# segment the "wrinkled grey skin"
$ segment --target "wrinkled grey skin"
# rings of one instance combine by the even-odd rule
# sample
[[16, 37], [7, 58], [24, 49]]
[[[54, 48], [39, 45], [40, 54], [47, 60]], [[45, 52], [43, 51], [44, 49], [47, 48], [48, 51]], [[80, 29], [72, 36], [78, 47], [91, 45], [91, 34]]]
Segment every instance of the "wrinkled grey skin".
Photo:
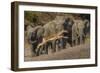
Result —
[[44, 35], [45, 37], [50, 35], [55, 34], [63, 30], [63, 25], [61, 24], [63, 24], [65, 19], [64, 18], [63, 16], [57, 16], [55, 19], [49, 22], [43, 26], [44, 30], [45, 30]]

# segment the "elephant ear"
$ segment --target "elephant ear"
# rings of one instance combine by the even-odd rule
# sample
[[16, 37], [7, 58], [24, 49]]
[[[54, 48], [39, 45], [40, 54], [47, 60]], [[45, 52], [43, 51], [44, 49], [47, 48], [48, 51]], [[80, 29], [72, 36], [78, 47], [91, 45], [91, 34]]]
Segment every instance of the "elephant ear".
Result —
[[37, 37], [39, 37], [43, 36], [44, 30], [42, 26], [38, 28], [37, 33]]

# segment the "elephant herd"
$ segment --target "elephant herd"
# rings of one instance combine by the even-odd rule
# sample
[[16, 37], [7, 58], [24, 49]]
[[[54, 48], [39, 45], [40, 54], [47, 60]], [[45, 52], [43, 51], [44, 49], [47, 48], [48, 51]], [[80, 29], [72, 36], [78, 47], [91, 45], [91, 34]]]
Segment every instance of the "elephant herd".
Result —
[[48, 54], [50, 49], [52, 54], [53, 53], [57, 51], [59, 51], [63, 49], [66, 49], [67, 48], [67, 44], [68, 44], [72, 47], [79, 44], [85, 43], [85, 39], [87, 38], [87, 34], [88, 36], [90, 32], [90, 24], [88, 19], [83, 19], [80, 17], [72, 19], [73, 18], [65, 18], [61, 16], [55, 16], [57, 17], [53, 20], [42, 26], [39, 25], [33, 28], [31, 27], [28, 31], [27, 29], [28, 35], [28, 40], [29, 42], [32, 46], [32, 53], [33, 55], [31, 56], [38, 56], [42, 54]]

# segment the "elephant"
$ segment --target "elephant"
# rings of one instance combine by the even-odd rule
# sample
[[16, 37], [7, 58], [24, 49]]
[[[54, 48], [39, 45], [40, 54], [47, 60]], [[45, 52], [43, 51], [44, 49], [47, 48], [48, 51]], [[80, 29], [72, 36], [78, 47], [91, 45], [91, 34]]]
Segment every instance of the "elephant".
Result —
[[29, 39], [28, 39], [32, 46], [32, 49], [33, 55], [36, 55], [37, 51], [36, 51], [38, 44], [42, 42], [43, 40], [43, 34], [44, 30], [42, 26], [37, 26], [33, 28], [32, 28], [29, 34]]
[[[57, 17], [53, 20], [49, 22], [43, 26], [44, 30], [44, 38], [47, 40], [56, 36], [56, 34], [57, 34], [63, 30], [63, 26], [64, 20], [63, 16], [55, 16]], [[57, 45], [57, 40], [53, 39], [55, 40], [49, 41], [47, 42], [46, 46], [47, 50], [51, 48], [54, 53], [55, 51], [55, 49]], [[58, 46], [59, 46], [59, 45], [58, 44]]]
[[84, 38], [83, 39], [85, 43], [85, 40], [88, 36], [89, 38], [90, 32], [90, 24], [89, 20], [85, 19], [84, 21], [83, 19], [84, 25], [84, 29], [83, 30], [84, 34]]
[[72, 30], [72, 37], [73, 45], [76, 45], [84, 43], [85, 30], [86, 28], [83, 20], [80, 18], [81, 19], [76, 19], [74, 20], [74, 24]]
[[84, 30], [85, 26], [84, 28], [84, 23], [81, 19], [79, 20], [78, 21], [78, 25], [77, 23], [78, 31], [78, 42], [79, 44], [83, 44], [84, 43], [83, 39], [84, 41]]
[[72, 27], [74, 22], [73, 21], [71, 18], [67, 18], [66, 20], [65, 18], [65, 21], [63, 25], [65, 31], [67, 31], [67, 34], [66, 32], [64, 33], [63, 34], [64, 37], [69, 37], [67, 38], [63, 38], [63, 48], [65, 48], [67, 43], [71, 44], [69, 45], [72, 46]]

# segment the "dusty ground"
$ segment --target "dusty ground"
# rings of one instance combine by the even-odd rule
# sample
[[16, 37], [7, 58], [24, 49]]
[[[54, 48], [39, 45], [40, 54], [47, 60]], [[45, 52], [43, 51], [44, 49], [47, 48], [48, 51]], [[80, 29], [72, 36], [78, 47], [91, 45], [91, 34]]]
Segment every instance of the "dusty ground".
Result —
[[58, 60], [71, 59], [79, 59], [83, 58], [82, 59], [91, 57], [90, 56], [90, 44], [88, 43], [85, 44], [83, 44], [72, 47], [69, 47], [65, 49], [63, 49], [54, 53], [49, 53], [48, 55], [46, 54], [40, 56], [34, 57], [31, 56], [32, 53], [30, 49], [25, 49], [25, 59], [23, 60], [28, 61], [34, 61], [47, 60]]

